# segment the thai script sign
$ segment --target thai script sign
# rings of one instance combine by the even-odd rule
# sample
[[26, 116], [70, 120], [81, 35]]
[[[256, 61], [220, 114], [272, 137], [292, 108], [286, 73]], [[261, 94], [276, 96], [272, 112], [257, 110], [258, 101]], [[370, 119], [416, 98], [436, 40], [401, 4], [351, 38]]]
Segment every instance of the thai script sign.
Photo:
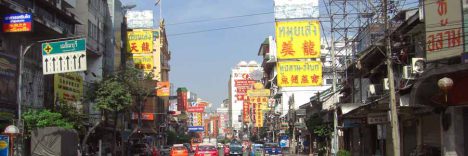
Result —
[[126, 12], [127, 28], [132, 29], [151, 28], [153, 27], [153, 12], [152, 10], [148, 10], [136, 11], [129, 10]]
[[282, 19], [313, 18], [318, 18], [319, 16], [319, 1], [317, 0], [274, 0], [275, 19]]
[[278, 86], [283, 87], [293, 87], [316, 86], [322, 86], [322, 63], [317, 61], [297, 61], [293, 62], [277, 62], [278, 80]]
[[68, 40], [64, 41], [52, 42], [43, 43], [42, 45], [43, 75], [51, 74], [71, 72], [82, 71], [87, 71], [86, 54], [86, 43], [85, 39], [77, 39], [75, 40]]
[[463, 52], [463, 33], [462, 26], [461, 5], [461, 1], [453, 0], [424, 0], [424, 4], [425, 8], [424, 15], [426, 31], [426, 57], [427, 61], [432, 61], [458, 56]]
[[9, 14], [5, 16], [4, 15], [3, 26], [3, 32], [28, 32], [32, 31], [32, 14], [30, 13], [20, 13], [16, 14]]
[[321, 44], [320, 39], [320, 29], [318, 20], [303, 20], [301, 21], [276, 21], [276, 31], [277, 59], [285, 59], [308, 58], [320, 58], [320, 48]]
[[128, 42], [127, 47], [127, 51], [134, 54], [151, 53], [152, 53], [153, 49], [153, 32], [150, 30], [141, 30], [137, 31], [129, 31], [127, 32]]

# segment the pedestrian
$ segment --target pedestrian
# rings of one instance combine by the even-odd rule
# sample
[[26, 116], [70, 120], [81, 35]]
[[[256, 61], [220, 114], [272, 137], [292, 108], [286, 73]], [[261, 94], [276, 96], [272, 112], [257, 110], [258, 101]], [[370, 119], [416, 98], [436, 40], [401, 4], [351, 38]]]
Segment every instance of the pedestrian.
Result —
[[158, 150], [154, 145], [152, 148], [152, 156], [159, 156], [160, 155]]

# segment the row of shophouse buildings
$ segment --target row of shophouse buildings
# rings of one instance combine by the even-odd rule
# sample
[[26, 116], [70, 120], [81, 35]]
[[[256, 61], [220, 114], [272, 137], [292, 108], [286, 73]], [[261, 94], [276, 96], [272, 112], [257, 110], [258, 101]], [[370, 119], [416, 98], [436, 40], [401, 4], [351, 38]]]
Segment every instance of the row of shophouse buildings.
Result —
[[[29, 30], [22, 32], [8, 32], [6, 26], [0, 33], [0, 82], [1, 86], [0, 93], [0, 111], [3, 115], [0, 120], [2, 130], [18, 118], [18, 103], [22, 103], [22, 110], [47, 108], [52, 110], [63, 101], [71, 104], [84, 113], [87, 117], [85, 125], [87, 131], [101, 119], [101, 113], [95, 109], [95, 101], [86, 97], [96, 88], [98, 82], [119, 71], [130, 62], [138, 66], [143, 62], [136, 60], [133, 52], [128, 50], [130, 40], [128, 34], [139, 30], [128, 25], [125, 14], [136, 6], [124, 6], [120, 0], [22, 0], [1, 0], [0, 5], [0, 21], [4, 24], [7, 16], [18, 14], [28, 14], [32, 17]], [[129, 111], [118, 118], [118, 151], [123, 152], [133, 136], [137, 139], [149, 135], [155, 144], [164, 144], [167, 111], [169, 104], [169, 97], [158, 97], [155, 93], [150, 95], [140, 104], [135, 102]], [[84, 38], [86, 42], [87, 70], [83, 72], [77, 72], [65, 74], [43, 75], [41, 49], [41, 44], [45, 40], [65, 40], [70, 38]], [[155, 45], [148, 50], [153, 59], [149, 61], [155, 78], [149, 82], [144, 82], [155, 87], [157, 82], [168, 81], [170, 68], [169, 64], [170, 56], [163, 20], [159, 22], [159, 27], [155, 28], [152, 24], [154, 19], [150, 19], [151, 26], [143, 30], [150, 31], [150, 42]], [[110, 152], [109, 148], [113, 139], [111, 133], [114, 121], [110, 121], [99, 126], [91, 135], [85, 146], [89, 146], [91, 150], [98, 150], [102, 153]], [[24, 56], [24, 65], [22, 71], [18, 71], [20, 51], [26, 47], [30, 48]], [[142, 125], [138, 125], [136, 113], [143, 113]], [[22, 86], [17, 87], [17, 80], [18, 74], [22, 74]], [[60, 89], [56, 85], [71, 87], [74, 91]], [[59, 79], [67, 79], [66, 84], [60, 84]], [[17, 100], [19, 91], [22, 101]], [[74, 98], [63, 98], [65, 94]], [[81, 140], [85, 134], [80, 134]], [[134, 135], [137, 131], [139, 135]]]
[[[303, 87], [278, 87], [277, 67], [278, 61], [274, 37], [268, 37], [261, 45], [257, 54], [263, 58], [261, 64], [241, 62], [232, 71], [229, 87], [229, 109], [230, 127], [240, 131], [248, 132], [249, 122], [243, 122], [242, 97], [239, 97], [239, 86], [235, 81], [242, 79], [242, 72], [252, 77], [257, 69], [263, 72], [261, 78], [250, 78], [253, 80], [262, 82], [265, 88], [271, 91], [269, 98], [269, 111], [264, 114], [265, 121], [262, 127], [266, 128], [268, 139], [277, 143], [281, 135], [288, 135], [293, 144], [297, 141], [301, 142], [308, 140], [311, 152], [318, 153], [324, 140], [309, 131], [305, 123], [312, 116], [318, 116], [335, 131], [327, 140], [329, 152], [336, 153], [340, 150], [350, 151], [354, 155], [394, 155], [392, 140], [399, 139], [401, 155], [427, 154], [432, 155], [466, 155], [468, 147], [468, 112], [466, 91], [468, 68], [466, 16], [467, 12], [465, 1], [420, 1], [419, 7], [398, 12], [390, 20], [389, 36], [391, 43], [391, 56], [386, 56], [385, 21], [369, 23], [360, 30], [348, 45], [338, 45], [334, 43], [335, 48], [341, 48], [349, 51], [352, 55], [338, 56], [334, 66], [331, 57], [331, 48], [322, 40], [321, 55], [323, 82], [321, 86]], [[386, 62], [387, 57], [391, 58], [393, 64], [396, 100], [400, 138], [392, 138], [388, 80]], [[333, 78], [333, 72], [338, 72], [337, 76]], [[337, 84], [333, 90], [334, 79]]]

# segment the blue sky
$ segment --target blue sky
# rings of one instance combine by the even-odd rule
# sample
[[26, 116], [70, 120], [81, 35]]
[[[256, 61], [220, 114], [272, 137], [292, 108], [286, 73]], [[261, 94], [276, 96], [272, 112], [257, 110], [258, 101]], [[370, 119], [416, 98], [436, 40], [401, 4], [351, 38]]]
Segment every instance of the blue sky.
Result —
[[[166, 28], [168, 36], [169, 47], [172, 52], [170, 80], [177, 87], [186, 87], [191, 91], [197, 93], [199, 97], [208, 101], [216, 105], [220, 104], [222, 100], [228, 98], [228, 83], [230, 71], [240, 60], [257, 60], [259, 63], [261, 59], [257, 54], [260, 45], [268, 35], [274, 35], [274, 18], [272, 13], [246, 17], [217, 20], [206, 22], [198, 22], [174, 25], [170, 24], [198, 20], [203, 20], [218, 19], [224, 17], [228, 17], [273, 12], [273, 0], [163, 0], [162, 4], [163, 8], [163, 16], [166, 22]], [[153, 10], [155, 18], [159, 19], [159, 6], [154, 6], [155, 0], [122, 0], [123, 4], [135, 4], [138, 6], [131, 10]], [[270, 23], [238, 28], [183, 35], [173, 35], [183, 33], [228, 27], [253, 24], [265, 22], [270, 22]]]

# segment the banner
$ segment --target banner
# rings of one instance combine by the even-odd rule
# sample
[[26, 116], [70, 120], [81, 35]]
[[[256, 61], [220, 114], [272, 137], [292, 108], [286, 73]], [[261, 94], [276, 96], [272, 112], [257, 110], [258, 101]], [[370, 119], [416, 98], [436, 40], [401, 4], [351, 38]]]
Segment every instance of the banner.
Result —
[[303, 20], [299, 21], [276, 21], [276, 30], [277, 59], [285, 59], [308, 58], [320, 58], [320, 49], [321, 45], [320, 38], [320, 24], [318, 20]]
[[132, 58], [136, 68], [142, 70], [147, 74], [153, 71], [154, 63], [153, 59], [153, 55], [151, 54], [133, 54]]
[[164, 82], [157, 82], [157, 89], [156, 94], [159, 98], [160, 97], [170, 96], [170, 82], [166, 81]]
[[461, 1], [457, 0], [424, 0], [425, 11], [424, 12], [424, 16], [426, 32], [426, 57], [427, 61], [433, 61], [453, 57], [460, 56], [463, 50], [463, 45], [462, 24], [461, 7]]
[[153, 32], [150, 30], [141, 30], [139, 31], [128, 31], [127, 34], [128, 39], [127, 48], [127, 52], [129, 52], [133, 54], [145, 54], [152, 53], [153, 49]]
[[28, 32], [32, 31], [32, 14], [30, 13], [18, 13], [16, 14], [9, 14], [4, 16], [3, 25], [3, 32]]
[[296, 87], [317, 86], [322, 86], [322, 66], [321, 62], [315, 61], [296, 61], [294, 62], [277, 62], [278, 80], [278, 86], [283, 87]]
[[[141, 116], [141, 120], [152, 120], [150, 121], [154, 120], [154, 114], [152, 113], [142, 113]], [[137, 112], [134, 112], [132, 115], [132, 119], [135, 120], [139, 118], [139, 116]]]
[[203, 106], [188, 106], [187, 111], [188, 112], [192, 112], [193, 113], [194, 112], [199, 113], [203, 113], [205, 111], [205, 107]]
[[319, 1], [317, 0], [274, 0], [274, 5], [275, 19], [282, 19], [313, 18], [318, 18], [319, 16]]
[[54, 94], [55, 100], [57, 100], [60, 102], [64, 102], [68, 104], [75, 103], [79, 101], [81, 101], [81, 99], [83, 95], [83, 77], [79, 74], [75, 72], [69, 72], [71, 73], [54, 74]]
[[255, 114], [256, 112], [255, 119], [256, 117], [255, 122], [255, 127], [263, 127], [264, 115], [263, 113], [264, 109], [263, 111], [263, 106], [261, 105], [264, 105], [260, 103], [256, 103], [256, 109]]
[[247, 101], [243, 101], [243, 107], [242, 112], [243, 110], [242, 114], [244, 124], [245, 123], [249, 123], [250, 121], [250, 103]]
[[268, 89], [252, 89], [254, 90], [249, 89], [248, 91], [247, 89], [247, 96], [253, 97], [256, 96], [270, 96], [270, 90]]
[[6, 135], [0, 135], [0, 156], [9, 156], [9, 137]]
[[136, 11], [129, 10], [127, 11], [126, 12], [127, 28], [130, 29], [138, 29], [145, 28], [149, 29], [153, 28], [153, 12], [152, 10], [148, 10]]

